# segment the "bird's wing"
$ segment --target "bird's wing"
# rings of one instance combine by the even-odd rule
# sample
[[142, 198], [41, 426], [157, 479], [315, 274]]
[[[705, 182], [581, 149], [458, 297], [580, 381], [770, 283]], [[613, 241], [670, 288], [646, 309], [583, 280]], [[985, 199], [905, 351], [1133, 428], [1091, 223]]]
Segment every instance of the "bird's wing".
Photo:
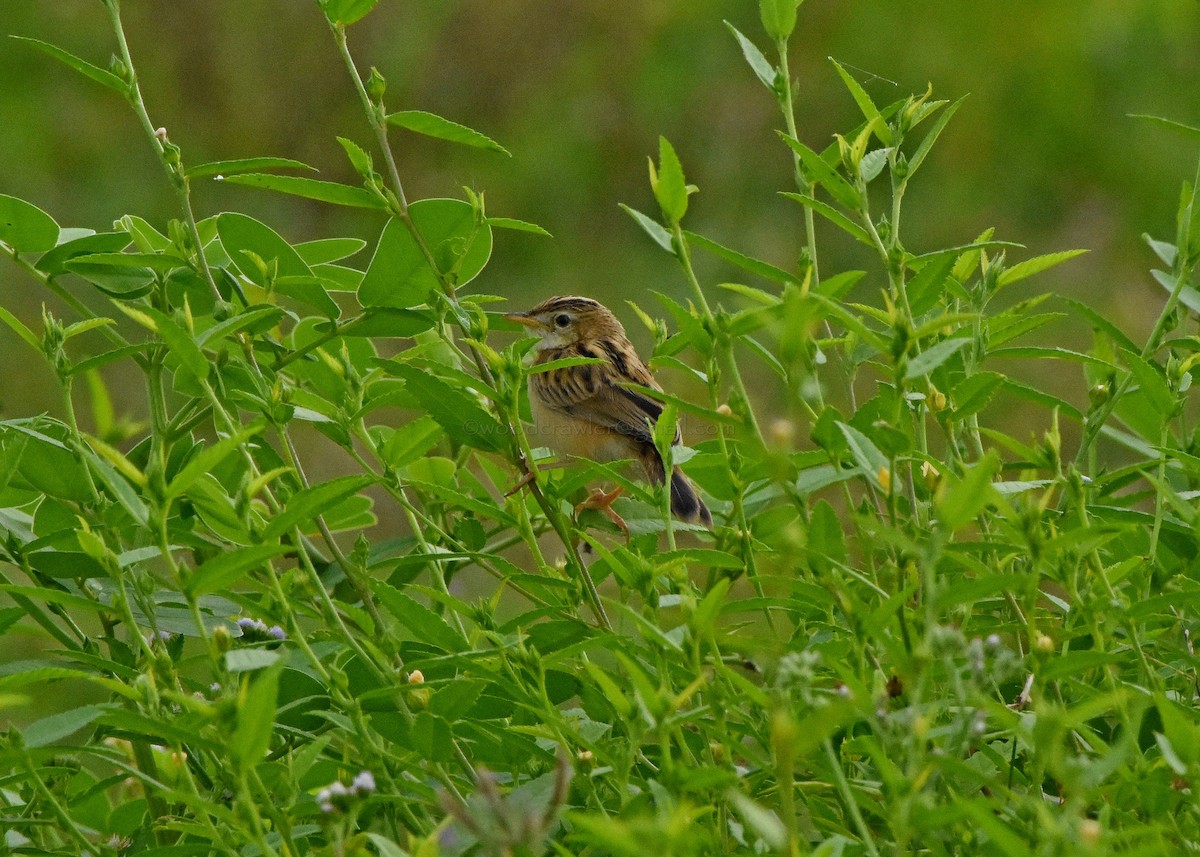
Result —
[[[636, 354], [605, 343], [593, 347], [590, 343], [578, 346], [574, 354], [557, 356], [581, 356], [605, 359], [605, 362], [569, 367], [531, 376], [538, 388], [546, 405], [571, 416], [594, 423], [648, 444], [654, 445], [652, 427], [663, 411], [661, 404], [639, 392], [622, 385], [632, 383], [654, 389], [661, 389]], [[680, 441], [677, 429], [675, 442]]]

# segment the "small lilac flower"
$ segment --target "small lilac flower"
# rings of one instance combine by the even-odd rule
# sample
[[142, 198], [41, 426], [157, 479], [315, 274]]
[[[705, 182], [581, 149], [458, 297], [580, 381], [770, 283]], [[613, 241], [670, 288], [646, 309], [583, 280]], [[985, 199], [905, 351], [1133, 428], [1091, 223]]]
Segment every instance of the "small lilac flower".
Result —
[[377, 787], [373, 774], [369, 771], [364, 770], [357, 775], [353, 780], [351, 786], [352, 791], [359, 793], [371, 793], [375, 791]]
[[277, 640], [281, 641], [287, 639], [287, 633], [278, 625], [273, 625], [265, 631], [267, 635]]

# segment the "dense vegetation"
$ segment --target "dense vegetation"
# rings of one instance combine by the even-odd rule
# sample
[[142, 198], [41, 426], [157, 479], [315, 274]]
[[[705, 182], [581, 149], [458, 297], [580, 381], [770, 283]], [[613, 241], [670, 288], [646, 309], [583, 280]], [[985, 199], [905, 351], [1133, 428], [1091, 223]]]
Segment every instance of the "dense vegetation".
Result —
[[[673, 144], [661, 138], [642, 201], [626, 206], [631, 226], [678, 263], [678, 281], [617, 312], [653, 336], [652, 365], [667, 382], [657, 439], [701, 488], [716, 518], [713, 531], [672, 521], [664, 496], [610, 465], [553, 462], [525, 436], [529, 341], [478, 288], [498, 236], [548, 241], [539, 225], [488, 211], [482, 189], [446, 187], [444, 198], [409, 199], [390, 136], [410, 132], [503, 155], [493, 138], [432, 113], [389, 105], [385, 77], [355, 60], [349, 34], [370, 27], [373, 0], [321, 0], [332, 51], [349, 73], [370, 133], [337, 138], [361, 184], [315, 180], [284, 156], [191, 164], [144, 102], [116, 0], [104, 0], [117, 53], [106, 69], [40, 40], [24, 40], [126, 102], [178, 200], [178, 216], [161, 224], [128, 214], [104, 232], [63, 227], [34, 203], [0, 195], [0, 245], [11, 260], [4, 277], [53, 294], [70, 318], [45, 311], [40, 326], [0, 307], [0, 318], [57, 379], [64, 417], [22, 415], [0, 423], [1, 630], [8, 640], [35, 634], [37, 650], [0, 668], [0, 705], [27, 712], [0, 742], [0, 854], [611, 854], [816, 853], [1157, 854], [1190, 848], [1200, 835], [1193, 779], [1200, 771], [1195, 652], [1199, 456], [1188, 398], [1200, 339], [1190, 334], [1200, 236], [1194, 185], [1179, 194], [1175, 234], [1149, 239], [1162, 299], [1151, 331], [1134, 336], [1082, 302], [1041, 294], [1010, 301], [1018, 285], [1081, 251], [1032, 252], [990, 230], [935, 251], [905, 243], [905, 196], [960, 104], [927, 91], [884, 103], [843, 64], [832, 65], [861, 117], [825, 148], [813, 148], [797, 123], [788, 46], [797, 25], [796, 0], [760, 0], [761, 32], [729, 36], [781, 117], [776, 145], [792, 159], [789, 264], [756, 259], [685, 227], [693, 191]], [[192, 188], [213, 179], [376, 213], [370, 241], [341, 235], [289, 243], [287, 230], [233, 210], [201, 217]], [[578, 502], [599, 483], [623, 486], [628, 537]], [[145, 423], [123, 419], [105, 378], [135, 371], [149, 407]], [[870, 270], [830, 270], [821, 245], [829, 234], [864, 247]], [[1093, 332], [1086, 352], [1053, 344], [1068, 314]], [[706, 281], [692, 261], [703, 254], [738, 272], [740, 282]], [[1047, 361], [1060, 376], [1039, 384], [1018, 372], [1025, 361]], [[1017, 403], [1034, 408], [1035, 436], [1011, 424]], [[1060, 390], [1086, 384], [1084, 408]], [[676, 424], [690, 445], [669, 451]]]

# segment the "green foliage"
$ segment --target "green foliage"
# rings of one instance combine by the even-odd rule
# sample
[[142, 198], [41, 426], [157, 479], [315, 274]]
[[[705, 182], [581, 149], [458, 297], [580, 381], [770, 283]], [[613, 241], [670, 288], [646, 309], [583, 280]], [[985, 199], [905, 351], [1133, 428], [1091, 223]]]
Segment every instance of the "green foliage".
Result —
[[[983, 236], [918, 254], [900, 236], [905, 189], [958, 106], [923, 93], [880, 106], [847, 66], [832, 64], [864, 118], [822, 152], [800, 142], [787, 59], [798, 3], [763, 0], [759, 11], [775, 60], [734, 28], [735, 45], [780, 108], [802, 242], [793, 265], [776, 265], [683, 228], [692, 192], [677, 150], [662, 137], [649, 184], [662, 220], [624, 208], [678, 267], [686, 300], [654, 292], [669, 323], [632, 307], [655, 336], [652, 364], [695, 381], [695, 398], [638, 388], [665, 403], [654, 441], [702, 490], [717, 522], [711, 532], [671, 520], [669, 499], [604, 464], [564, 468], [531, 447], [523, 426], [529, 341], [494, 332], [493, 297], [468, 291], [492, 258], [493, 227], [545, 233], [531, 223], [487, 215], [482, 194], [408, 201], [388, 145], [389, 125], [504, 153], [490, 138], [425, 111], [386, 112], [382, 75], [360, 76], [344, 29], [372, 11], [370, 0], [320, 2], [380, 151], [339, 137], [362, 187], [263, 171], [305, 167], [291, 158], [248, 158], [186, 168], [182, 151], [152, 129], [114, 0], [105, 0], [119, 53], [110, 73], [37, 39], [35, 46], [124, 96], [179, 196], [179, 220], [157, 225], [126, 215], [107, 233], [62, 228], [35, 204], [0, 195], [0, 246], [17, 267], [79, 317], [68, 325], [46, 311], [39, 330], [5, 308], [0, 317], [46, 363], [62, 394], [62, 414], [0, 421], [0, 635], [37, 634], [41, 652], [0, 668], [0, 705], [18, 712], [1, 743], [3, 852], [118, 854], [643, 854], [648, 844], [667, 853], [1164, 853], [1189, 849], [1200, 835], [1193, 777], [1200, 776], [1195, 665], [1200, 464], [1188, 398], [1200, 344], [1187, 330], [1200, 251], [1195, 184], [1182, 190], [1173, 240], [1149, 239], [1167, 295], [1151, 332], [1138, 338], [1076, 300], [1064, 303], [1094, 334], [1088, 351], [1023, 340], [1068, 314], [1036, 311], [1052, 294], [1002, 304], [999, 293], [1079, 254], [1074, 249], [1007, 262], [1019, 245]], [[294, 244], [272, 226], [236, 211], [195, 219], [190, 182], [208, 177], [380, 212], [378, 238], [335, 236]], [[871, 271], [821, 272], [818, 221], [869, 248]], [[622, 483], [628, 538], [576, 506], [598, 480]], [[119, 415], [102, 373], [118, 366], [143, 377], [148, 424]], [[1015, 374], [1011, 360], [1047, 360], [1084, 384], [1035, 385]], [[697, 249], [753, 281], [704, 283], [692, 262]], [[1033, 439], [1008, 419], [1017, 399], [1046, 409]], [[671, 446], [678, 425], [694, 446]]]

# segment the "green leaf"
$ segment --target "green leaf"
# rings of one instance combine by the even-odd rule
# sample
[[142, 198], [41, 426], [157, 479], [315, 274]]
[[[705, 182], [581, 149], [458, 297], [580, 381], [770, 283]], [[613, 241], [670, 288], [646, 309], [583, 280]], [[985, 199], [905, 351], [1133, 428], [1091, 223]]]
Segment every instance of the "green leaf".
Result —
[[361, 239], [353, 238], [331, 238], [309, 241], [294, 245], [294, 249], [304, 262], [310, 266], [330, 263], [344, 259], [356, 254], [366, 246], [367, 242]]
[[909, 361], [905, 373], [905, 380], [910, 380], [928, 375], [948, 360], [963, 347], [970, 344], [971, 340], [964, 338], [959, 338], [939, 342], [925, 350]]
[[623, 210], [662, 248], [673, 255], [675, 251], [670, 233], [650, 217], [621, 202], [618, 206]]
[[792, 283], [798, 283], [798, 278], [786, 271], [773, 265], [745, 255], [695, 233], [685, 231], [684, 235], [691, 242], [705, 250], [745, 270], [771, 281], [783, 284]]
[[946, 253], [926, 261], [909, 282], [906, 287], [906, 293], [914, 316], [920, 316], [936, 305], [944, 290], [943, 286], [955, 262], [955, 255]]
[[868, 477], [873, 480], [878, 480], [881, 472], [889, 469], [889, 460], [868, 437], [854, 427], [846, 423], [838, 422], [837, 426], [845, 437], [854, 460]]
[[44, 252], [53, 249], [57, 242], [60, 231], [58, 224], [48, 214], [32, 204], [11, 196], [0, 194], [0, 241], [16, 252]]
[[490, 216], [485, 219], [486, 224], [492, 227], [512, 230], [517, 231], [526, 232], [547, 237], [552, 237], [550, 232], [544, 228], [536, 224], [514, 218], [500, 217], [492, 217]]
[[441, 276], [460, 286], [472, 281], [486, 265], [492, 251], [492, 233], [486, 223], [476, 223], [474, 209], [464, 201], [451, 199], [427, 199], [412, 203], [408, 209], [413, 222], [431, 256], [435, 270], [411, 231], [398, 219], [392, 219], [385, 226], [368, 269], [358, 289], [359, 300], [365, 306], [414, 307], [428, 302], [430, 292], [441, 289]]
[[999, 470], [1001, 462], [995, 452], [990, 451], [983, 459], [966, 470], [961, 478], [949, 473], [944, 473], [935, 497], [935, 505], [939, 524], [949, 532], [954, 532], [966, 525], [990, 503], [995, 501], [998, 496], [992, 485], [993, 478]]
[[280, 661], [281, 656], [279, 652], [267, 649], [255, 648], [241, 648], [225, 652], [225, 669], [231, 673], [252, 672], [268, 668]]
[[498, 143], [485, 135], [468, 127], [429, 112], [416, 110], [409, 110], [388, 114], [387, 119], [388, 123], [424, 135], [477, 148], [482, 148], [510, 156], [510, 152]]
[[781, 192], [782, 196], [793, 200], [821, 215], [861, 243], [873, 247], [874, 243], [865, 229], [831, 206], [807, 194], [788, 192]]
[[283, 665], [282, 661], [278, 661], [254, 677], [243, 680], [238, 697], [236, 725], [229, 741], [229, 753], [243, 771], [252, 768], [262, 760], [268, 750], [273, 732], [278, 695], [279, 679]]
[[[430, 313], [391, 307], [369, 307], [359, 321], [344, 326], [340, 335], [347, 337], [409, 338], [432, 328], [436, 322]], [[329, 328], [329, 322], [323, 322], [315, 328], [324, 334]]]
[[943, 111], [917, 148], [909, 160], [908, 169], [908, 178], [912, 176], [921, 165], [944, 129], [961, 105], [966, 96], [962, 96]]
[[428, 416], [422, 416], [403, 425], [391, 430], [383, 442], [379, 451], [382, 458], [394, 469], [402, 468], [419, 458], [437, 443], [444, 431], [435, 420]]
[[302, 530], [318, 515], [330, 507], [370, 485], [374, 480], [368, 476], [356, 475], [341, 477], [301, 490], [289, 498], [283, 510], [268, 521], [262, 533], [262, 541], [269, 541], [283, 536], [293, 528], [299, 526]]
[[857, 210], [859, 206], [859, 192], [829, 163], [821, 155], [790, 135], [780, 131], [780, 137], [799, 157], [808, 176], [827, 191], [838, 202], [847, 209]]
[[470, 394], [423, 369], [410, 365], [397, 363], [392, 365], [393, 374], [405, 381], [405, 388], [425, 411], [457, 442], [487, 451], [500, 451], [506, 447], [510, 432]]
[[270, 265], [273, 261], [277, 277], [312, 277], [312, 272], [294, 248], [270, 227], [251, 217], [238, 213], [226, 212], [217, 217], [217, 228], [221, 243], [232, 262], [245, 277], [257, 285], [266, 287], [267, 281], [259, 267], [247, 253], [252, 253]]
[[221, 179], [223, 182], [264, 189], [343, 206], [385, 210], [388, 206], [381, 198], [361, 187], [300, 177], [258, 173], [235, 174]]
[[147, 306], [138, 310], [134, 310], [115, 300], [115, 305], [127, 315], [158, 333], [171, 353], [179, 362], [181, 368], [199, 380], [207, 378], [211, 365], [193, 336], [172, 319], [159, 311]]
[[147, 267], [136, 267], [116, 266], [104, 263], [94, 264], [87, 261], [88, 255], [69, 259], [65, 264], [67, 270], [83, 278], [95, 286], [106, 295], [113, 299], [131, 301], [149, 294], [156, 281], [154, 271]]
[[206, 473], [213, 472], [220, 463], [252, 437], [264, 430], [265, 422], [260, 420], [234, 435], [227, 436], [210, 445], [198, 453], [193, 455], [188, 462], [171, 480], [164, 490], [167, 498], [182, 496], [194, 482]]
[[[867, 121], [868, 125], [873, 125], [875, 134], [886, 147], [892, 145], [891, 131], [870, 97], [854, 77], [850, 75], [840, 63], [830, 58], [843, 82], [853, 97]], [[785, 2], [785, 0], [776, 0], [776, 2]]]
[[760, 17], [765, 30], [772, 39], [778, 42], [786, 41], [794, 30], [797, 19], [797, 10], [800, 0], [759, 0]]
[[1176, 401], [1161, 371], [1155, 366], [1141, 358], [1137, 350], [1124, 352], [1122, 356], [1145, 398], [1159, 416], [1165, 418], [1173, 414], [1176, 407]]
[[30, 44], [85, 76], [125, 96], [129, 94], [129, 88], [125, 81], [116, 75], [84, 60], [55, 45], [36, 39], [14, 35], [9, 37]]
[[224, 552], [202, 564], [188, 577], [186, 589], [193, 597], [226, 590], [233, 585], [251, 570], [262, 565], [268, 560], [292, 550], [291, 546], [278, 544], [264, 544], [231, 549]]
[[119, 251], [130, 245], [130, 237], [127, 232], [122, 231], [87, 235], [62, 242], [41, 256], [34, 267], [51, 277], [66, 273], [66, 262], [77, 256]]
[[375, 6], [378, 0], [320, 0], [320, 4], [323, 11], [330, 23], [343, 26], [353, 24], [367, 15]]
[[28, 327], [5, 308], [0, 305], [0, 320], [12, 330], [24, 341], [38, 353], [43, 354], [42, 342]]
[[265, 156], [258, 157], [207, 162], [190, 168], [185, 172], [188, 178], [193, 179], [211, 176], [226, 177], [231, 175], [275, 169], [302, 169], [317, 172], [316, 168], [296, 160], [286, 158]]
[[652, 160], [650, 164], [650, 181], [656, 199], [667, 222], [673, 224], [681, 221], [687, 211], [688, 191], [682, 167], [674, 148], [664, 136], [659, 137], [659, 166], [656, 171]]
[[727, 20], [723, 21], [738, 42], [745, 59], [757, 77], [768, 89], [774, 92], [778, 73], [777, 69], [770, 63], [756, 45], [752, 42]]
[[148, 269], [161, 273], [167, 273], [181, 267], [187, 267], [188, 263], [180, 257], [167, 253], [115, 252], [101, 252], [75, 256], [66, 263], [67, 268], [77, 273], [79, 268], [101, 269], [105, 267], [114, 268], [129, 268]]
[[827, 574], [846, 562], [846, 547], [842, 524], [833, 508], [827, 501], [821, 500], [813, 508], [808, 527], [807, 538], [807, 557], [814, 570], [823, 574]]
[[89, 725], [116, 706], [110, 705], [87, 705], [61, 712], [44, 717], [32, 723], [23, 730], [24, 744], [30, 748], [36, 748], [51, 745]]
[[372, 580], [370, 585], [381, 605], [398, 620], [419, 641], [451, 653], [467, 651], [470, 647], [466, 640], [441, 616], [396, 588], [380, 580]]
[[1074, 258], [1087, 252], [1087, 249], [1075, 249], [1038, 256], [1021, 262], [1002, 272], [998, 278], [997, 285], [1001, 287], [1009, 285]]
[[1183, 132], [1189, 136], [1200, 137], [1200, 127], [1194, 126], [1177, 121], [1153, 115], [1145, 114], [1127, 114], [1132, 118], [1143, 119], [1170, 129]]
[[994, 372], [978, 372], [966, 378], [953, 388], [952, 399], [955, 406], [952, 418], [956, 421], [960, 421], [980, 411], [989, 401], [1005, 380], [1005, 376]]

